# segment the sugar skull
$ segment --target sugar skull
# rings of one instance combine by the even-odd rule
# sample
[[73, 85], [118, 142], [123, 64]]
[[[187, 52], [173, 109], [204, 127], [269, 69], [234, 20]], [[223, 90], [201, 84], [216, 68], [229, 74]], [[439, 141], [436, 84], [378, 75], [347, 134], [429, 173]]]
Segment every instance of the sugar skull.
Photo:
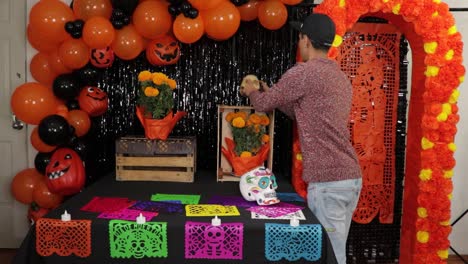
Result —
[[86, 178], [85, 173], [85, 169], [82, 161], [78, 154], [74, 150], [67, 148], [58, 148], [53, 154], [45, 171], [46, 177], [46, 185], [52, 193], [57, 193], [63, 195], [71, 195], [79, 192], [84, 187]]
[[165, 35], [151, 41], [147, 46], [146, 51], [146, 55], [147, 59], [152, 65], [157, 66], [161, 66], [175, 64], [179, 60], [180, 56], [180, 49], [177, 40], [172, 37], [173, 36]]
[[261, 166], [254, 169], [246, 173], [241, 177], [240, 182], [240, 190], [243, 197], [248, 201], [256, 201], [260, 205], [270, 205], [275, 204], [280, 202], [276, 195], [276, 190], [278, 186], [276, 181], [276, 177], [272, 174], [270, 170], [266, 168]]

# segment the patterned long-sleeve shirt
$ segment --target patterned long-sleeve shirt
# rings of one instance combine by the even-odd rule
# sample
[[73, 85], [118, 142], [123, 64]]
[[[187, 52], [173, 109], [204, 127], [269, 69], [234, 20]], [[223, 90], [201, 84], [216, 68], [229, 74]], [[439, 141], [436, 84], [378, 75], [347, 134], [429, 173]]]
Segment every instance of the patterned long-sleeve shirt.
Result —
[[347, 126], [352, 100], [352, 86], [349, 79], [340, 69], [336, 62], [328, 59], [314, 59], [296, 65], [290, 69], [266, 92], [253, 91], [249, 96], [252, 104], [257, 111], [267, 112], [277, 108], [292, 118], [296, 118], [303, 163], [303, 179], [307, 182], [322, 182], [352, 179], [361, 177], [361, 171], [355, 151], [350, 141], [350, 134]]

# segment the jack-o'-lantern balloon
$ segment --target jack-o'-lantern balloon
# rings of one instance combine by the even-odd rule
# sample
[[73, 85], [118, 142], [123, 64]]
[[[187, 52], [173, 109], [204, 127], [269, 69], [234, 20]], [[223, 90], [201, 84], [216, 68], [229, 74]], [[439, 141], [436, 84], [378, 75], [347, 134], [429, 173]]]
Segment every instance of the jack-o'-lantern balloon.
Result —
[[90, 61], [92, 65], [98, 68], [106, 68], [111, 67], [115, 57], [113, 50], [109, 47], [105, 47], [107, 48], [97, 49], [90, 49]]
[[86, 177], [83, 162], [79, 156], [74, 150], [67, 148], [58, 148], [53, 154], [47, 167], [45, 173], [46, 177], [46, 184], [50, 192], [65, 195], [70, 195], [78, 193], [84, 186]]
[[87, 86], [82, 89], [79, 95], [78, 100], [80, 108], [91, 116], [94, 117], [99, 116], [103, 114], [107, 111], [108, 107], [108, 98], [107, 93], [96, 87], [91, 86]]
[[161, 66], [175, 64], [179, 60], [180, 56], [180, 49], [178, 41], [169, 35], [165, 35], [156, 39], [155, 39], [148, 43], [146, 50], [146, 56], [149, 62], [154, 66]]

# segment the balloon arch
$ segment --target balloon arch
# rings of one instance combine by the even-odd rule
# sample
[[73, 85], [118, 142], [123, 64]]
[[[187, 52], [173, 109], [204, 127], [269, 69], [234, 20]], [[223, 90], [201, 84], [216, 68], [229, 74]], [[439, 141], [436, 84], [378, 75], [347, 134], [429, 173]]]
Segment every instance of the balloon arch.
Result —
[[[27, 34], [30, 43], [38, 52], [32, 59], [30, 67], [32, 75], [37, 82], [26, 83], [16, 88], [11, 99], [11, 107], [16, 116], [28, 124], [39, 125], [31, 135], [32, 146], [38, 151], [50, 153], [72, 137], [86, 135], [90, 125], [89, 116], [101, 115], [107, 106], [99, 104], [107, 95], [86, 81], [93, 73], [90, 64], [98, 68], [111, 67], [114, 55], [124, 60], [132, 60], [149, 47], [171, 45], [177, 40], [188, 44], [197, 42], [204, 34], [215, 40], [225, 40], [235, 34], [241, 21], [250, 21], [258, 18], [261, 25], [272, 31], [283, 26], [287, 19], [287, 10], [285, 6], [299, 4], [303, 0], [230, 0], [74, 0], [72, 8], [58, 0], [40, 0], [31, 9]], [[407, 164], [405, 182], [403, 220], [400, 259], [402, 263], [445, 263], [448, 256], [450, 225], [450, 201], [453, 188], [451, 178], [453, 174], [456, 125], [459, 120], [457, 102], [459, 92], [457, 88], [464, 79], [465, 70], [462, 64], [462, 39], [454, 24], [454, 20], [447, 5], [439, 0], [325, 0], [313, 10], [328, 15], [336, 22], [337, 32], [329, 57], [336, 56], [346, 30], [351, 28], [361, 16], [371, 15], [384, 18], [397, 25], [409, 41], [413, 52], [412, 87], [408, 125]], [[12, 185], [13, 195], [21, 202], [41, 201], [43, 207], [52, 208], [61, 202], [60, 190], [52, 194], [40, 179], [35, 169], [26, 169], [15, 176]], [[87, 102], [75, 101], [80, 99], [80, 92], [96, 101]], [[175, 39], [165, 44], [158, 40], [168, 36]], [[43, 171], [47, 156], [36, 167]], [[154, 63], [169, 61], [153, 59]], [[76, 73], [82, 78], [77, 80]]]
[[[12, 110], [18, 119], [30, 125], [38, 125], [33, 130], [30, 138], [32, 146], [38, 151], [34, 161], [35, 168], [24, 169], [15, 176], [11, 185], [12, 194], [19, 201], [26, 204], [33, 204], [29, 210], [48, 209], [31, 212], [37, 219], [38, 213], [44, 214], [61, 203], [66, 195], [71, 195], [80, 191], [84, 186], [84, 173], [82, 160], [86, 152], [86, 145], [82, 137], [88, 134], [92, 124], [91, 118], [102, 115], [108, 110], [108, 98], [105, 92], [96, 87], [100, 68], [107, 68], [111, 67], [115, 57], [128, 61], [135, 60], [144, 50], [148, 62], [155, 66], [163, 66], [177, 63], [181, 54], [178, 42], [189, 44], [195, 43], [204, 35], [216, 41], [228, 40], [237, 32], [241, 21], [251, 21], [257, 19], [262, 26], [270, 30], [279, 29], [285, 24], [288, 16], [286, 5], [295, 5], [303, 0], [271, 0], [267, 1], [255, 0], [73, 0], [70, 6], [60, 0], [39, 0], [32, 7], [29, 14], [29, 23], [26, 30], [28, 40], [32, 47], [38, 51], [30, 61], [30, 73], [37, 82], [27, 82], [15, 88], [10, 101]], [[62, 166], [74, 165], [65, 175], [55, 179], [53, 175], [58, 175]], [[60, 166], [49, 166], [52, 162]]]

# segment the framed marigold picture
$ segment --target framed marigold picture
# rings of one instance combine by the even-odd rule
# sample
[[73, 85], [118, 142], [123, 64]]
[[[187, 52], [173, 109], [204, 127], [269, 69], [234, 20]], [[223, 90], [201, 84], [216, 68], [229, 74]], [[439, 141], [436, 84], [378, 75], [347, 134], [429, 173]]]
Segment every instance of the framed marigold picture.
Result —
[[217, 168], [217, 181], [239, 181], [241, 176], [245, 173], [259, 166], [264, 166], [272, 170], [273, 158], [274, 118], [274, 111], [269, 113], [259, 112], [255, 111], [253, 107], [247, 106], [236, 106], [218, 105], [218, 125]]

